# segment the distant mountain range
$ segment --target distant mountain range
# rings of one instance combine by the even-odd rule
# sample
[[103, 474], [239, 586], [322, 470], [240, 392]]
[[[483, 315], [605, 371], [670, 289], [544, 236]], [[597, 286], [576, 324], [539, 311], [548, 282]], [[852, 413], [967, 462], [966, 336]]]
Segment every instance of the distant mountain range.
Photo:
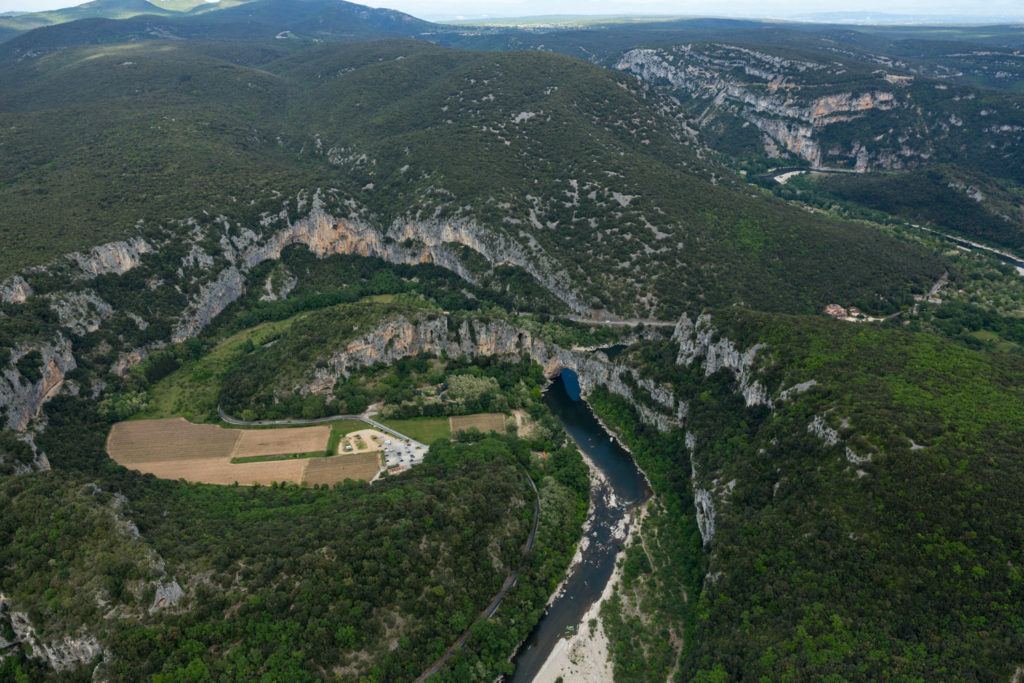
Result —
[[[264, 39], [282, 35], [339, 40], [384, 36], [411, 37], [426, 31], [432, 24], [393, 10], [371, 8], [342, 1], [324, 2], [313, 0], [261, 0], [254, 2], [236, 2], [229, 0], [211, 4], [186, 0], [153, 4], [144, 0], [95, 0], [86, 4], [64, 10], [0, 17], [0, 41], [36, 28], [53, 27], [53, 31], [32, 42], [36, 49], [46, 49], [84, 42], [106, 42], [153, 37], [188, 39]], [[95, 20], [85, 28], [66, 24], [86, 19]], [[129, 20], [111, 24], [97, 20]]]

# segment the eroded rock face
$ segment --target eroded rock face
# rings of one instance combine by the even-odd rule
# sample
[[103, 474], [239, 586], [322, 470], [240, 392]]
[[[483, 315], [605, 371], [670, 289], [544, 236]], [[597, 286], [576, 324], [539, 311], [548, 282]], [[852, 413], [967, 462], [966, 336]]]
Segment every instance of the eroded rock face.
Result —
[[250, 268], [265, 261], [278, 259], [285, 247], [302, 243], [320, 258], [341, 254], [381, 258], [392, 263], [411, 264], [434, 264], [448, 269], [470, 282], [474, 282], [474, 277], [447, 245], [461, 245], [471, 248], [493, 265], [508, 263], [521, 267], [578, 313], [587, 310], [560, 269], [555, 267], [539, 249], [532, 250], [466, 219], [447, 221], [412, 219], [398, 219], [383, 234], [365, 222], [333, 215], [326, 211], [320, 198], [315, 195], [309, 215], [294, 221], [287, 221], [286, 225], [262, 241], [252, 232], [230, 241], [235, 260]]
[[14, 276], [0, 283], [0, 303], [14, 303], [18, 304], [23, 303], [32, 293], [32, 289], [22, 276]]
[[153, 247], [143, 239], [138, 237], [127, 241], [112, 242], [95, 247], [88, 252], [76, 252], [68, 255], [69, 259], [75, 262], [84, 274], [88, 277], [111, 273], [120, 274], [127, 272], [139, 264], [143, 255], [154, 252]]
[[[906, 93], [906, 81], [880, 71], [871, 82], [861, 83], [851, 90], [842, 66], [832, 62], [790, 58], [726, 43], [711, 43], [628, 50], [616, 63], [615, 68], [632, 73], [649, 83], [683, 93], [702, 103], [701, 123], [710, 123], [720, 112], [739, 118], [764, 133], [763, 149], [771, 157], [778, 157], [780, 148], [808, 161], [815, 168], [843, 166], [860, 171], [876, 168], [899, 169], [911, 158], [926, 158], [931, 151], [920, 139], [919, 130], [895, 128], [880, 138], [859, 139], [847, 136], [838, 143], [824, 144], [823, 130], [831, 125], [883, 114], [895, 109], [909, 109], [913, 107]], [[839, 91], [821, 95], [821, 85], [831, 80]]]
[[6, 645], [26, 645], [30, 648], [32, 657], [42, 660], [57, 672], [69, 671], [88, 663], [98, 656], [103, 654], [103, 649], [96, 637], [84, 632], [74, 636], [65, 636], [55, 641], [44, 641], [40, 638], [26, 613], [10, 610], [9, 600], [0, 593], [0, 623], [7, 620], [14, 634], [14, 639]]
[[711, 317], [705, 314], [698, 317], [696, 321], [692, 321], [685, 313], [677, 324], [672, 338], [680, 344], [676, 363], [689, 366], [699, 358], [703, 358], [702, 365], [708, 377], [723, 368], [730, 370], [736, 376], [740, 392], [744, 397], [747, 406], [762, 405], [772, 406], [772, 402], [767, 389], [762, 383], [754, 378], [756, 369], [755, 362], [759, 351], [764, 348], [764, 344], [756, 344], [742, 353], [729, 339], [720, 337], [711, 323]]
[[[352, 341], [329, 358], [325, 366], [317, 369], [313, 382], [299, 389], [306, 392], [328, 390], [339, 377], [347, 377], [353, 370], [379, 363], [391, 363], [401, 358], [425, 352], [472, 358], [480, 356], [502, 355], [527, 356], [542, 366], [547, 377], [554, 376], [565, 368], [577, 373], [582, 393], [586, 396], [601, 384], [610, 391], [633, 401], [643, 420], [665, 431], [681, 424], [681, 416], [685, 414], [685, 405], [679, 405], [671, 391], [637, 376], [636, 371], [610, 361], [604, 356], [582, 351], [568, 350], [536, 338], [528, 331], [517, 328], [502, 320], [469, 320], [457, 321], [441, 314], [413, 319], [399, 317], [385, 321], [372, 331]], [[623, 378], [627, 375], [646, 389], [664, 410], [658, 410], [637, 401], [633, 391]]]
[[113, 312], [113, 308], [92, 290], [85, 290], [68, 293], [55, 294], [50, 297], [50, 306], [58, 315], [60, 319], [60, 325], [79, 335], [83, 335], [98, 329], [104, 319]]
[[204, 286], [199, 296], [189, 306], [175, 328], [172, 337], [172, 342], [178, 343], [196, 335], [220, 313], [243, 294], [245, 290], [245, 278], [237, 267], [232, 266], [223, 270], [214, 281]]
[[0, 407], [6, 418], [6, 427], [22, 432], [38, 414], [45, 402], [59, 391], [67, 373], [74, 369], [77, 365], [71, 350], [71, 343], [62, 335], [58, 335], [55, 342], [38, 348], [42, 361], [39, 370], [40, 378], [35, 381], [30, 381], [24, 377], [16, 365], [17, 361], [28, 354], [31, 349], [24, 347], [16, 348], [12, 354], [12, 362], [0, 372]]
[[[157, 341], [142, 349], [116, 349], [120, 356], [111, 369], [122, 376], [150, 352], [168, 342], [180, 342], [199, 334], [212, 320], [245, 293], [246, 280], [254, 266], [278, 258], [289, 245], [303, 244], [320, 258], [341, 254], [375, 257], [401, 264], [436, 264], [474, 283], [474, 276], [454, 252], [464, 246], [474, 250], [492, 265], [510, 264], [522, 267], [577, 312], [586, 310], [564, 272], [553, 265], [534, 240], [525, 245], [469, 219], [448, 220], [401, 218], [382, 231], [360, 217], [365, 213], [350, 200], [334, 208], [353, 208], [349, 216], [337, 216], [327, 209], [319, 190], [310, 199], [301, 193], [294, 204], [305, 214], [293, 219], [286, 208], [277, 214], [265, 214], [259, 225], [244, 227], [218, 215], [205, 225], [196, 220], [183, 221], [163, 242], [137, 238], [109, 243], [65, 256], [86, 279], [103, 274], [125, 274], [142, 263], [144, 255], [157, 253], [172, 242], [187, 249], [174, 277], [151, 277], [147, 283], [151, 290], [189, 288], [190, 300], [172, 321], [171, 339]], [[50, 331], [50, 340], [33, 343], [47, 358], [43, 380], [27, 387], [13, 368], [0, 366], [0, 407], [9, 427], [24, 430], [40, 408], [62, 385], [63, 373], [76, 365], [61, 334]], [[52, 308], [58, 313], [60, 326], [77, 335], [92, 333], [115, 311], [92, 290], [70, 289], [47, 294]], [[5, 303], [20, 303], [33, 294], [30, 285], [20, 276], [7, 279], [0, 287], [0, 296]], [[142, 319], [135, 311], [124, 311], [143, 330], [154, 320]], [[284, 298], [296, 282], [289, 280], [272, 296]], [[23, 349], [9, 359], [0, 358], [0, 363], [14, 363], [29, 350]], [[56, 365], [52, 362], [55, 347], [63, 349]]]
[[186, 595], [176, 580], [173, 579], [168, 582], [159, 584], [156, 589], [153, 602], [148, 611], [152, 614], [162, 609], [166, 609], [176, 607]]

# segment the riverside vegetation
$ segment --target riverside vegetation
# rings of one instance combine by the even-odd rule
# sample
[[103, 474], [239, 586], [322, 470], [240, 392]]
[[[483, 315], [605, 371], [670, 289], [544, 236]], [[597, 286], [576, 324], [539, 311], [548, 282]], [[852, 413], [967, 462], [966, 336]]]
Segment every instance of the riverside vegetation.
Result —
[[[655, 490], [647, 519], [624, 558], [621, 585], [601, 613], [618, 680], [729, 680], [750, 677], [1008, 679], [1024, 662], [1021, 411], [1024, 290], [1016, 270], [912, 228], [914, 222], [1011, 250], [1021, 247], [1020, 172], [1015, 123], [1021, 100], [1002, 73], [1018, 73], [1019, 31], [799, 27], [709, 20], [525, 30], [496, 27], [451, 30], [386, 11], [336, 3], [256, 1], [230, 8], [162, 4], [157, 17], [71, 21], [14, 35], [29, 25], [74, 17], [28, 17], [0, 30], [0, 226], [0, 564], [0, 678], [414, 680], [468, 628], [470, 635], [439, 675], [442, 680], [494, 679], [535, 622], [570, 561], [588, 501], [587, 468], [541, 400], [545, 371], [520, 354], [487, 355], [473, 331], [487, 324], [612, 368], [583, 378], [591, 406], [632, 450]], [[523, 432], [436, 439], [424, 464], [371, 485], [235, 487], [162, 481], [117, 467], [103, 451], [113, 421], [178, 415], [215, 422], [218, 403], [238, 418], [312, 417], [358, 411], [379, 400], [390, 417], [427, 420], [484, 410], [518, 412]], [[833, 113], [806, 140], [824, 155], [808, 160], [785, 143], [809, 102], [871, 91], [899, 106]], [[727, 83], [754, 83], [761, 68], [786, 84], [799, 106], [764, 117], [707, 93]], [[402, 319], [443, 326], [450, 353], [411, 353], [399, 338], [376, 345], [364, 335]], [[867, 174], [795, 177], [783, 185], [762, 174], [774, 165], [857, 164], [865, 158]], [[644, 70], [634, 51], [652, 47], [692, 75], [690, 94]], [[820, 314], [830, 302], [889, 317], [872, 325], [833, 321]], [[516, 568], [520, 578], [492, 620], [475, 618]], [[533, 552], [521, 554], [539, 494], [541, 520]], [[150, 9], [100, 3], [81, 11], [126, 16]], [[637, 327], [580, 322], [588, 317], [641, 319]], [[539, 46], [597, 61], [505, 49]], [[905, 155], [886, 148], [912, 128]], [[445, 49], [412, 37], [491, 51]]]

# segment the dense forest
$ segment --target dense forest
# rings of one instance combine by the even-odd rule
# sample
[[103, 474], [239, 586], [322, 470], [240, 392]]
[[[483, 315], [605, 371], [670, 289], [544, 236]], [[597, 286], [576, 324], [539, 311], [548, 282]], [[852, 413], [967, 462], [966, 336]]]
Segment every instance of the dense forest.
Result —
[[[587, 402], [647, 475], [653, 494], [619, 559], [618, 583], [598, 612], [617, 681], [835, 680], [1008, 680], [1024, 667], [1024, 359], [1024, 277], [1011, 258], [1023, 249], [1020, 27], [853, 27], [709, 19], [454, 28], [335, 0], [135, 3], [113, 0], [61, 12], [0, 16], [0, 457], [0, 680], [415, 680], [464, 636], [434, 680], [495, 680], [514, 671], [510, 658], [538, 622], [581, 541], [594, 474], [544, 401], [545, 371], [523, 354], [396, 353], [398, 342], [370, 338], [382, 323], [445, 321], [449, 342], [476, 349], [478, 323], [547, 345], [551, 368], [579, 366]], [[367, 484], [222, 486], [159, 479], [118, 466], [105, 451], [114, 422], [167, 417], [219, 425], [218, 407], [237, 419], [309, 419], [368, 411], [431, 446], [422, 464]], [[456, 430], [449, 418], [495, 412], [506, 433]], [[368, 361], [346, 365], [337, 356], [362, 339]], [[859, 319], [831, 320], [827, 305], [861, 309]], [[334, 454], [344, 427], [333, 424], [324, 454]], [[513, 578], [494, 616], [480, 614]], [[953, 236], [1010, 252], [1002, 258]]]
[[[2, 591], [44, 629], [40, 636], [95, 629], [113, 657], [101, 670], [112, 678], [200, 679], [227, 677], [315, 680], [327, 675], [344, 679], [390, 680], [414, 678], [471, 624], [511, 571], [521, 569], [520, 578], [484, 641], [471, 640], [462, 659], [480, 670], [505, 671], [508, 645], [522, 638], [568, 561], [587, 505], [589, 482], [578, 452], [562, 447], [565, 439], [542, 404], [532, 404], [540, 424], [532, 441], [553, 454], [546, 461], [531, 457], [528, 443], [514, 438], [464, 436], [469, 443], [434, 442], [423, 466], [371, 486], [349, 482], [331, 487], [227, 487], [158, 480], [125, 470], [108, 460], [102, 447], [109, 424], [91, 404], [73, 399], [54, 402], [50, 426], [40, 443], [50, 453], [55, 472], [7, 479], [2, 490], [3, 563], [16, 569], [4, 579]], [[538, 482], [541, 517], [537, 540], [529, 556], [520, 553], [533, 520], [534, 495], [525, 475]], [[171, 583], [181, 588], [167, 609], [157, 609], [157, 592]], [[7, 671], [37, 677], [41, 672], [17, 657], [6, 662]], [[505, 373], [536, 379], [538, 370], [527, 365], [495, 365]]]
[[[683, 621], [691, 630], [682, 664], [683, 679], [710, 680], [791, 674], [813, 678], [957, 677], [991, 679], [1008, 677], [1024, 655], [1020, 524], [1024, 511], [1016, 494], [1021, 476], [1021, 356], [973, 351], [935, 337], [827, 321], [755, 314], [734, 309], [711, 314], [716, 334], [744, 349], [763, 343], [757, 377], [778, 396], [772, 408], [746, 404], [729, 369], [706, 374], [700, 358], [690, 366], [676, 364], [678, 344], [650, 342], [631, 350], [624, 360], [669, 386], [688, 404], [687, 428], [694, 448], [658, 444], [665, 437], [635, 426], [638, 417], [628, 405], [605, 394], [594, 396], [595, 409], [622, 432], [652, 476], [662, 506], [687, 508], [696, 490], [709, 490], [714, 502], [714, 536], [702, 539], [708, 563], [686, 587], [687, 600], [681, 600], [670, 573], [692, 576], [702, 538], [692, 533], [664, 534], [659, 517], [654, 517], [653, 567], [634, 561], [641, 584], [632, 598], [666, 629]], [[628, 628], [629, 612], [612, 603], [609, 618], [615, 628], [617, 672], [656, 679], [669, 663], [659, 660], [658, 641]], [[691, 459], [695, 479], [673, 488], [671, 478], [689, 471]], [[817, 419], [837, 437], [829, 442], [811, 428]], [[780, 390], [814, 380], [806, 392], [779, 396]]]

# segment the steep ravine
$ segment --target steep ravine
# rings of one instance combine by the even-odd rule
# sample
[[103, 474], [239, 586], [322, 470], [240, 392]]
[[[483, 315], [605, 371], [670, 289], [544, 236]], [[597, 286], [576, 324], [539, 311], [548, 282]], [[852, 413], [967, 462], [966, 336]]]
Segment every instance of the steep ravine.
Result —
[[[165, 249], [184, 251], [175, 282], [156, 278], [146, 284], [156, 293], [165, 288], [194, 292], [183, 309], [174, 314], [170, 339], [156, 343], [179, 342], [199, 334], [210, 322], [245, 292], [247, 275], [262, 262], [279, 259], [288, 245], [304, 245], [319, 258], [340, 254], [378, 257], [395, 264], [436, 264], [473, 283], [473, 274], [452, 251], [452, 244], [470, 248], [492, 265], [509, 264], [521, 267], [575, 312], [586, 310], [564, 274], [554, 267], [536, 245], [528, 248], [503, 236], [488, 232], [472, 221], [429, 221], [397, 220], [384, 232], [355, 217], [338, 217], [328, 210], [319, 192], [313, 194], [308, 213], [293, 220], [286, 210], [274, 216], [264, 216], [259, 233], [219, 217], [203, 227], [191, 220], [184, 245], [170, 231], [163, 240], [137, 238], [100, 245], [84, 253], [70, 254], [51, 267], [35, 271], [57, 273], [73, 283], [66, 291], [43, 295], [60, 319], [48, 335], [12, 349], [6, 367], [0, 366], [0, 425], [24, 433], [49, 399], [66, 389], [65, 377], [77, 364], [67, 335], [88, 333], [99, 329], [117, 311], [89, 288], [89, 281], [99, 276], [122, 276], [139, 267], [146, 258], [161, 258]], [[4, 304], [23, 305], [36, 293], [21, 275], [0, 283]], [[122, 375], [147, 355], [147, 348], [121, 348], [121, 358], [110, 370]], [[28, 376], [16, 366], [19, 360], [34, 349], [42, 354], [43, 363], [38, 377]], [[145, 311], [125, 311], [142, 329], [149, 324]]]

